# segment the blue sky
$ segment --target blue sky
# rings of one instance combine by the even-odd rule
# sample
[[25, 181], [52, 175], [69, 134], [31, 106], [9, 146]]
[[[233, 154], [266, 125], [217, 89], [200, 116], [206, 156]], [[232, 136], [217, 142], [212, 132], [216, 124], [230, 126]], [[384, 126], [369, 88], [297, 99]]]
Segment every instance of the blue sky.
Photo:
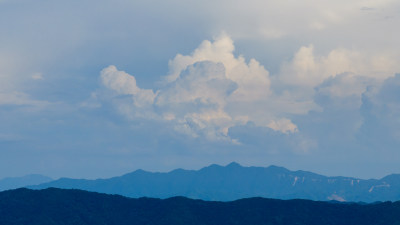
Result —
[[400, 173], [400, 52], [400, 2], [391, 0], [317, 1], [264, 1], [254, 0], [188, 1], [178, 0], [156, 1], [101, 0], [97, 1], [0, 0], [0, 178], [36, 173], [57, 177], [72, 177], [93, 178], [119, 175], [139, 168], [154, 171], [166, 171], [176, 168], [196, 169], [213, 163], [226, 164], [234, 160], [244, 165], [267, 166], [272, 164], [326, 174], [376, 178], [392, 173]]

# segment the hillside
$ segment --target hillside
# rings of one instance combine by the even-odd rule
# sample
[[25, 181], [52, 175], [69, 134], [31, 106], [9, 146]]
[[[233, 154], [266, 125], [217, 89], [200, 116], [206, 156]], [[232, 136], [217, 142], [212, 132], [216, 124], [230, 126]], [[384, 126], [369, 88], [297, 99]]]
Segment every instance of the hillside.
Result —
[[347, 225], [351, 224], [376, 225], [390, 225], [400, 224], [400, 202], [389, 202], [365, 205], [359, 204], [348, 204], [329, 202], [319, 202], [307, 200], [278, 200], [258, 198], [243, 199], [231, 202], [210, 202], [199, 200], [193, 200], [181, 197], [176, 197], [163, 200], [148, 198], [132, 199], [120, 196], [95, 193], [77, 190], [53, 189], [39, 190], [19, 189], [0, 193], [0, 224], [9, 225], [19, 225], [23, 224], [36, 225], [62, 225], [70, 224], [81, 225], [92, 224], [123, 225], [128, 224], [165, 225], [169, 224], [180, 225], [214, 224], [223, 225], [273, 224], [278, 225], [282, 224], [311, 225]]

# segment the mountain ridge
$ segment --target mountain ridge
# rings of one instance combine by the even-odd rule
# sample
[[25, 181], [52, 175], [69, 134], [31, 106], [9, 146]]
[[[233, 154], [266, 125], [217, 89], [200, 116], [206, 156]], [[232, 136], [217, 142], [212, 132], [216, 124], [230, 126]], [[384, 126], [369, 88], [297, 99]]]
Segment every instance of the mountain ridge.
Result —
[[53, 179], [49, 177], [43, 175], [37, 174], [31, 174], [27, 175], [18, 177], [8, 177], [0, 179], [0, 191], [19, 188], [24, 187], [30, 185], [37, 185], [39, 184], [48, 182], [53, 181]]
[[51, 182], [28, 187], [34, 189], [41, 189], [50, 187], [78, 189], [110, 194], [118, 194], [129, 197], [147, 197], [166, 198], [176, 196], [183, 196], [196, 199], [226, 201], [250, 197], [261, 197], [283, 199], [305, 199], [325, 201], [333, 200], [358, 202], [391, 201], [400, 200], [400, 175], [393, 174], [380, 179], [361, 179], [341, 176], [329, 177], [306, 171], [291, 171], [283, 167], [276, 166], [262, 167], [244, 167], [237, 163], [231, 163], [225, 166], [213, 164], [198, 170], [177, 169], [167, 172], [149, 172], [142, 170], [138, 170], [116, 177], [92, 180], [62, 178]]

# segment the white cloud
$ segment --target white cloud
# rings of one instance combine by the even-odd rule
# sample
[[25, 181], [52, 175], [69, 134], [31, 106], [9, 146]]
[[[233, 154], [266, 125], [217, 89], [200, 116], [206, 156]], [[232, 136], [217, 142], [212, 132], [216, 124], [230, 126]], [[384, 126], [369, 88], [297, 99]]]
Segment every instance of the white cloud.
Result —
[[[357, 103], [353, 106], [359, 107], [361, 103], [361, 96], [369, 85], [378, 86], [387, 78], [393, 76], [396, 72], [400, 71], [400, 66], [396, 61], [396, 56], [385, 52], [370, 54], [366, 52], [359, 51], [342, 48], [334, 49], [325, 55], [316, 55], [313, 45], [301, 47], [295, 54], [293, 59], [289, 62], [283, 63], [280, 72], [272, 79], [274, 89], [280, 91], [285, 90], [288, 99], [290, 99], [294, 102], [304, 101], [313, 103], [317, 88], [320, 94], [323, 93], [332, 97], [349, 98], [347, 97], [357, 98]], [[312, 110], [321, 110], [314, 104], [309, 104], [305, 111]], [[335, 79], [338, 75], [339, 79]]]
[[347, 98], [353, 96], [357, 96], [361, 102], [361, 94], [365, 92], [367, 87], [375, 85], [380, 85], [381, 81], [380, 83], [377, 79], [359, 75], [356, 75], [352, 73], [343, 73], [338, 75], [327, 78], [322, 84], [317, 86], [315, 89], [318, 93], [318, 94], [322, 94], [326, 96], [330, 96], [332, 98]]
[[[359, 107], [361, 103], [361, 96], [368, 86], [377, 85], [400, 69], [393, 59], [388, 54], [370, 55], [363, 52], [341, 48], [331, 50], [327, 55], [315, 55], [313, 45], [301, 47], [292, 60], [283, 64], [280, 72], [273, 76], [255, 59], [246, 60], [242, 55], [234, 56], [235, 47], [232, 40], [227, 34], [223, 33], [212, 41], [204, 41], [189, 55], [179, 54], [169, 62], [170, 73], [164, 77], [164, 81], [157, 91], [138, 88], [135, 77], [119, 70], [114, 66], [107, 67], [101, 73], [102, 83], [109, 89], [113, 90], [116, 96], [129, 96], [130, 101], [116, 100], [118, 109], [132, 119], [136, 117], [165, 121], [173, 124], [176, 130], [194, 137], [202, 136], [216, 140], [229, 140], [228, 132], [230, 128], [251, 122], [260, 127], [267, 127], [285, 134], [297, 133], [301, 130], [290, 118], [295, 115], [305, 115], [312, 110], [323, 110], [315, 101], [315, 94], [329, 96], [333, 99], [338, 98], [352, 98], [347, 102], [354, 107]], [[307, 142], [315, 144], [312, 140]]]
[[[369, 134], [373, 134], [374, 138], [366, 141], [366, 143], [370, 143], [374, 142], [378, 145], [390, 145], [391, 142], [398, 143], [400, 139], [400, 105], [399, 101], [400, 91], [400, 74], [396, 74], [395, 76], [385, 80], [381, 87], [377, 88], [369, 88], [363, 95], [361, 111], [364, 120], [361, 129], [360, 128], [361, 135], [367, 135], [363, 138], [370, 138]], [[386, 140], [384, 144], [379, 143], [384, 140]]]
[[353, 51], [342, 48], [331, 50], [327, 56], [316, 56], [314, 53], [314, 49], [313, 45], [301, 47], [295, 55], [294, 59], [289, 63], [284, 64], [281, 70], [280, 79], [284, 84], [296, 86], [314, 87], [322, 83], [326, 78], [333, 77], [339, 74], [348, 73], [364, 76], [377, 78], [382, 80], [392, 76], [395, 72], [400, 70], [400, 66], [396, 62], [390, 55], [368, 56], [370, 55], [357, 51]]
[[131, 95], [133, 98], [133, 102], [135, 106], [139, 107], [143, 107], [147, 105], [151, 105], [153, 103], [155, 96], [154, 92], [152, 90], [142, 89], [137, 86], [135, 77], [130, 75], [123, 71], [118, 71], [115, 66], [109, 66], [101, 71], [101, 79], [104, 85], [108, 88], [114, 91], [120, 95]]
[[[276, 114], [277, 108], [272, 109], [272, 105], [277, 101], [270, 89], [270, 82], [269, 73], [256, 59], [251, 59], [247, 63], [243, 56], [236, 57], [233, 53], [234, 47], [232, 39], [225, 34], [216, 37], [213, 42], [205, 41], [190, 55], [185, 56], [179, 54], [169, 63], [171, 73], [166, 77], [164, 85], [155, 93], [151, 90], [140, 89], [137, 85], [134, 77], [124, 72], [117, 70], [115, 66], [109, 66], [101, 72], [101, 78], [104, 85], [119, 95], [131, 95], [135, 109], [130, 112], [143, 110], [144, 102], [149, 106], [153, 104], [153, 108], [147, 106], [148, 114], [154, 119], [155, 112], [157, 119], [175, 123], [177, 130], [187, 133], [195, 137], [201, 134], [210, 139], [229, 139], [228, 134], [229, 128], [237, 125], [241, 125], [251, 121], [260, 126], [268, 127], [286, 133], [297, 132], [297, 127], [291, 121]], [[125, 110], [130, 107], [124, 101], [122, 108]], [[142, 104], [138, 104], [138, 99], [143, 99]]]
[[171, 73], [166, 79], [171, 82], [178, 78], [180, 73], [189, 66], [197, 62], [206, 61], [211, 61], [217, 63], [222, 63], [226, 71], [225, 77], [238, 84], [238, 88], [234, 94], [234, 98], [238, 100], [242, 99], [247, 101], [250, 100], [259, 100], [264, 98], [270, 94], [269, 86], [270, 86], [269, 72], [254, 59], [250, 59], [249, 63], [245, 63], [245, 58], [242, 56], [235, 57], [233, 53], [235, 48], [232, 39], [227, 35], [223, 33], [223, 34], [217, 37], [214, 42], [204, 41], [190, 56], [185, 56], [178, 54], [169, 64], [171, 69]]
[[281, 119], [279, 120], [270, 121], [272, 122], [269, 125], [270, 128], [276, 131], [280, 131], [284, 133], [293, 133], [298, 131], [298, 127], [294, 124], [288, 119]]

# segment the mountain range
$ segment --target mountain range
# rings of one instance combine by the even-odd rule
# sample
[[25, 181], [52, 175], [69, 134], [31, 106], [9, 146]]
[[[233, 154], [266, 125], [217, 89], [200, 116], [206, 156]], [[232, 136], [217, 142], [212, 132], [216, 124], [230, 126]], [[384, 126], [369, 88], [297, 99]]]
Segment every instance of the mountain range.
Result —
[[330, 177], [304, 171], [291, 171], [282, 167], [273, 166], [265, 167], [244, 167], [236, 163], [232, 163], [226, 166], [212, 165], [196, 171], [190, 170], [177, 169], [166, 173], [137, 170], [119, 177], [92, 180], [63, 178], [42, 184], [28, 187], [32, 189], [43, 189], [51, 187], [67, 189], [77, 189], [110, 194], [117, 194], [132, 198], [143, 197], [166, 198], [181, 196], [196, 199], [219, 201], [230, 201], [244, 198], [259, 197], [281, 199], [306, 199], [323, 201], [336, 200], [334, 201], [361, 202], [390, 201], [400, 200], [400, 175], [396, 174], [390, 175], [380, 179], [370, 179], [366, 180], [348, 177]]
[[0, 191], [18, 188], [31, 185], [36, 185], [52, 181], [51, 177], [47, 177], [42, 175], [34, 174], [30, 174], [32, 175], [28, 175], [20, 177], [12, 177], [4, 178], [0, 180]]
[[71, 224], [82, 225], [96, 224], [121, 225], [130, 224], [145, 225], [212, 225], [216, 224], [221, 225], [264, 225], [268, 224], [281, 225], [293, 224], [300, 225], [347, 225], [352, 224], [375, 225], [395, 225], [400, 224], [400, 202], [390, 202], [367, 204], [328, 202], [322, 202], [306, 200], [282, 200], [259, 198], [253, 198], [243, 199], [231, 202], [223, 202], [196, 200], [180, 197], [175, 197], [163, 200], [151, 198], [132, 199], [116, 195], [110, 195], [77, 190], [70, 190], [50, 188], [43, 190], [18, 189], [9, 191], [0, 192], [0, 224], [15, 225], [27, 224], [32, 225], [67, 225]]

